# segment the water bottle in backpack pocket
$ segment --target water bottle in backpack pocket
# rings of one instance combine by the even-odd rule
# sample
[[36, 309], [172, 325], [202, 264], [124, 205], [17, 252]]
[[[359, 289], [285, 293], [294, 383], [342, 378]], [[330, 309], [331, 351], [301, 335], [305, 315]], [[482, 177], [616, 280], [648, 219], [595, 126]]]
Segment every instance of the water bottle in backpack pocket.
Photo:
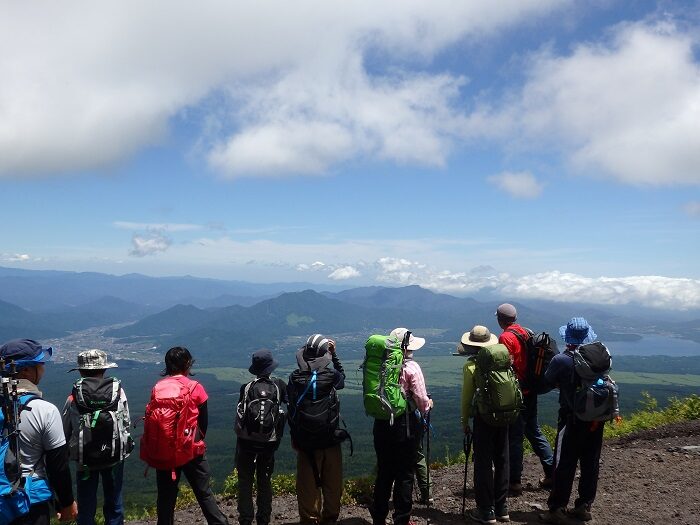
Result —
[[576, 387], [573, 402], [573, 410], [575, 417], [583, 421], [610, 421], [619, 415], [619, 388], [609, 375], [612, 363], [609, 349], [599, 342], [580, 346], [573, 352], [574, 368], [574, 383]]

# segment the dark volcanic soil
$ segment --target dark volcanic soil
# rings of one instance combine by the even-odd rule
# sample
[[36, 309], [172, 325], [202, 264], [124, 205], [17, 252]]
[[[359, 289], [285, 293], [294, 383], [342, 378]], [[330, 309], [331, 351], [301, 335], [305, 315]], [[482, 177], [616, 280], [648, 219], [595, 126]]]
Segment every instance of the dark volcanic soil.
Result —
[[[700, 525], [700, 451], [685, 451], [679, 447], [700, 445], [700, 420], [670, 426], [629, 436], [606, 443], [603, 450], [598, 495], [593, 510], [595, 525], [662, 524]], [[433, 525], [465, 524], [461, 514], [463, 467], [454, 466], [431, 472], [435, 485], [435, 502], [429, 510], [423, 506], [414, 506], [414, 521], [422, 525], [429, 519]], [[538, 524], [539, 508], [544, 508], [548, 492], [536, 488], [541, 471], [535, 456], [528, 456], [526, 462], [523, 482], [526, 488], [522, 496], [508, 499], [512, 524]], [[290, 525], [298, 523], [296, 499], [291, 495], [274, 498], [272, 523]], [[340, 525], [372, 525], [366, 506], [346, 506], [342, 508]], [[179, 512], [176, 516], [176, 524], [205, 523], [197, 508]], [[236, 501], [222, 502], [224, 511], [232, 525], [237, 523]], [[472, 492], [467, 490], [467, 510], [474, 507]], [[133, 525], [155, 524], [154, 520], [129, 522]], [[471, 487], [472, 471], [470, 467], [468, 487]]]

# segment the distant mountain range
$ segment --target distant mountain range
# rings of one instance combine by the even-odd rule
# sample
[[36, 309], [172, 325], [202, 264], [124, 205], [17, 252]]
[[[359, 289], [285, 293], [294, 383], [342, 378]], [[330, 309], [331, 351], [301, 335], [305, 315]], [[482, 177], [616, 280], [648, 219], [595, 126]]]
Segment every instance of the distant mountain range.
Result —
[[[498, 300], [488, 302], [431, 292], [418, 286], [392, 288], [375, 286], [341, 290], [297, 290], [303, 283], [261, 285], [236, 281], [223, 281], [190, 277], [155, 278], [139, 275], [112, 276], [107, 274], [17, 270], [0, 267], [0, 340], [16, 337], [60, 337], [68, 332], [94, 327], [132, 323], [108, 332], [108, 336], [125, 339], [150, 341], [160, 346], [184, 344], [224, 361], [239, 356], [248, 356], [250, 350], [261, 346], [280, 347], [311, 333], [348, 334], [360, 339], [374, 331], [387, 332], [398, 325], [432, 332], [431, 341], [454, 342], [474, 324], [485, 324], [494, 330], [498, 329], [494, 314]], [[582, 304], [533, 301], [526, 303], [511, 301], [518, 308], [519, 316], [528, 327], [553, 333], [572, 315], [584, 315], [604, 340], [631, 340], [643, 333], [663, 333], [700, 342], [700, 319], [669, 321], [665, 314], [655, 321], [650, 310], [643, 316], [625, 315], [619, 310]], [[635, 314], [629, 307], [624, 313]]]

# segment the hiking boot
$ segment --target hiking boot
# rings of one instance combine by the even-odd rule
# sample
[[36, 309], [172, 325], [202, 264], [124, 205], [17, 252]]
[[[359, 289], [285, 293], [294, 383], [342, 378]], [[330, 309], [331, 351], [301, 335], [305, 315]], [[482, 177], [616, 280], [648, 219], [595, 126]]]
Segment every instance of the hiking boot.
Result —
[[590, 507], [584, 503], [580, 505], [567, 511], [568, 515], [580, 521], [588, 521], [592, 520], [592, 515], [590, 511]]
[[551, 476], [546, 476], [539, 479], [539, 487], [545, 489], [550, 489], [552, 486], [552, 480]]
[[470, 518], [475, 521], [479, 523], [490, 524], [496, 524], [497, 522], [494, 511], [491, 507], [479, 508], [477, 507], [470, 512]]
[[418, 501], [416, 503], [420, 505], [426, 505], [426, 506], [434, 503], [434, 498], [429, 496], [424, 496], [423, 494]]
[[510, 495], [513, 496], [517, 497], [522, 495], [523, 491], [523, 487], [521, 482], [513, 482], [515, 483], [510, 483], [509, 488]]
[[495, 517], [498, 522], [509, 522], [510, 520], [507, 504], [504, 503], [503, 505], [497, 505], [495, 509]]
[[568, 525], [570, 522], [567, 517], [566, 512], [564, 508], [557, 508], [557, 509], [545, 511], [547, 512], [538, 515], [541, 522], [562, 525]]

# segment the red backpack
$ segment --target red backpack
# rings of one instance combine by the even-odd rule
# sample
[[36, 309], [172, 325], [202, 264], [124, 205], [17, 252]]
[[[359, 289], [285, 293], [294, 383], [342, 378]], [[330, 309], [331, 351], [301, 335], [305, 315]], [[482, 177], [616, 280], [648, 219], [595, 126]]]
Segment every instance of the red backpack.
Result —
[[192, 398], [192, 393], [198, 383], [184, 377], [165, 377], [153, 387], [150, 400], [146, 407], [144, 422], [144, 430], [140, 443], [140, 458], [152, 467], [161, 470], [173, 470], [204, 454], [206, 447], [205, 442], [197, 436], [198, 432], [197, 421], [199, 410]]

